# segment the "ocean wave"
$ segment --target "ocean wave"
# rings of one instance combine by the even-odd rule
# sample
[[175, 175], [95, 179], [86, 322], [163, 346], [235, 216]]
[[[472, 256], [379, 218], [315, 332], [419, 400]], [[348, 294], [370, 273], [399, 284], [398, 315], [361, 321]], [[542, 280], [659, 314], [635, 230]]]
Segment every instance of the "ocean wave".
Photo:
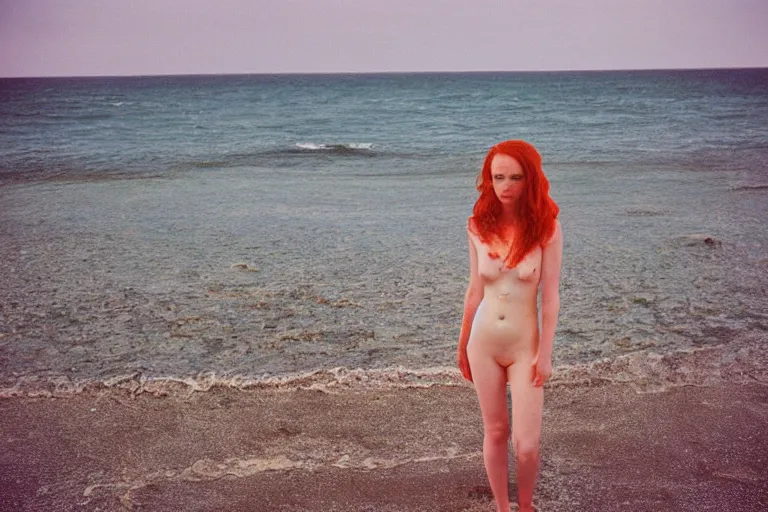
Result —
[[753, 383], [768, 385], [768, 357], [765, 353], [765, 339], [746, 344], [738, 348], [728, 345], [690, 349], [668, 353], [644, 352], [637, 352], [586, 364], [557, 368], [548, 385], [552, 387], [565, 387], [596, 386], [610, 384], [626, 384], [639, 393], [649, 393], [662, 392], [672, 388], [687, 386], [710, 386], [725, 382], [742, 384]]
[[64, 397], [70, 395], [107, 390], [123, 391], [135, 395], [144, 393], [160, 396], [182, 393], [207, 392], [219, 388], [246, 390], [261, 390], [294, 391], [299, 389], [332, 392], [352, 389], [425, 388], [437, 385], [462, 385], [462, 378], [456, 369], [445, 367], [410, 370], [402, 367], [393, 367], [377, 369], [351, 369], [344, 366], [280, 376], [221, 376], [211, 372], [202, 372], [195, 376], [183, 377], [155, 377], [136, 372], [101, 380], [95, 379], [72, 380], [65, 376], [40, 378], [32, 376], [23, 377], [11, 386], [0, 388], [0, 399], [17, 396], [38, 397]]
[[[96, 379], [73, 380], [66, 376], [50, 377], [25, 376], [18, 379], [13, 385], [0, 387], [0, 398], [23, 397], [63, 397], [108, 391], [122, 392], [132, 395], [147, 394], [157, 396], [180, 395], [226, 389], [249, 391], [264, 390], [286, 392], [305, 390], [332, 393], [386, 389], [428, 388], [435, 386], [469, 386], [455, 367], [436, 367], [413, 369], [398, 366], [373, 369], [339, 367], [279, 376], [218, 375], [212, 372], [204, 372], [190, 377], [151, 376], [138, 372], [100, 380]], [[655, 393], [682, 386], [709, 386], [721, 383], [758, 383], [768, 385], [768, 354], [765, 350], [766, 339], [762, 333], [752, 333], [735, 342], [718, 346], [689, 349], [666, 353], [643, 351], [588, 363], [558, 366], [547, 384], [548, 388], [595, 386], [614, 384], [626, 384], [639, 393]]]
[[373, 143], [358, 143], [336, 144], [313, 143], [309, 142], [301, 143], [297, 142], [295, 145], [297, 149], [308, 151], [320, 151], [337, 153], [358, 152], [364, 152], [373, 149], [374, 145]]
[[222, 168], [235, 165], [231, 162], [227, 162], [226, 160], [201, 160], [199, 161], [195, 161], [190, 163], [193, 167], [202, 169], [207, 168]]
[[294, 143], [296, 145], [246, 153], [236, 153], [212, 155], [208, 158], [189, 162], [182, 164], [198, 168], [222, 168], [258, 165], [278, 165], [285, 163], [292, 165], [299, 161], [315, 156], [334, 156], [373, 157], [383, 155], [374, 149], [374, 144], [370, 143], [330, 144], [304, 143]]
[[768, 189], [768, 184], [759, 184], [755, 185], [748, 185], [734, 186], [729, 188], [728, 191], [736, 191], [759, 190], [763, 190]]
[[102, 111], [100, 112], [96, 111], [92, 112], [79, 112], [74, 113], [62, 113], [58, 112], [52, 113], [41, 113], [38, 117], [50, 120], [63, 121], [90, 121], [114, 119], [114, 113]]

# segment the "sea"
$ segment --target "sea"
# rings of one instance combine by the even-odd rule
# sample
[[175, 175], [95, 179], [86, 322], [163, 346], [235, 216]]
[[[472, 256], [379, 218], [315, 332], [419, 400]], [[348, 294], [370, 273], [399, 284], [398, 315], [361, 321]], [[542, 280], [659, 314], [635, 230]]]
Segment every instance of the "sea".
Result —
[[[469, 269], [466, 224], [476, 197], [476, 178], [488, 148], [500, 140], [524, 139], [539, 149], [565, 234], [560, 315], [554, 346], [554, 383], [575, 375], [669, 383], [762, 371], [768, 324], [768, 69], [741, 69], [545, 72], [322, 74], [38, 78], [0, 78], [0, 389], [3, 396], [65, 393], [106, 386], [161, 390], [170, 383], [202, 390], [215, 386], [330, 386], [348, 381], [425, 385], [460, 382], [454, 363]], [[712, 358], [689, 356], [711, 350]]]

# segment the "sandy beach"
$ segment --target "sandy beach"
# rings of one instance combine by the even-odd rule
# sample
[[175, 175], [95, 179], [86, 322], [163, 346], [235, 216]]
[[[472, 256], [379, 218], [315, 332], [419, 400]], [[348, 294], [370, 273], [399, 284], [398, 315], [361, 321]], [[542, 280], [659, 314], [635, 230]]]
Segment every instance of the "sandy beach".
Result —
[[[62, 397], [11, 398], [0, 401], [0, 428], [4, 434], [0, 460], [0, 509], [22, 511], [50, 510], [255, 511], [493, 511], [482, 462], [482, 426], [473, 389], [466, 384], [427, 387], [366, 389], [362, 386], [333, 391], [309, 388], [242, 390], [214, 388], [206, 392], [167, 391], [161, 396], [112, 388]], [[584, 386], [550, 386], [547, 392], [540, 476], [535, 502], [541, 511], [760, 511], [768, 505], [768, 387], [755, 379], [753, 384], [722, 381], [718, 385], [673, 387], [658, 393], [642, 393], [629, 384], [594, 383]], [[510, 491], [514, 493], [514, 471], [510, 471]]]
[[560, 213], [565, 242], [552, 378], [546, 388], [541, 475], [534, 499], [540, 511], [760, 511], [768, 509], [768, 261], [765, 69], [660, 72], [199, 77], [5, 80], [0, 132], [0, 485], [0, 511], [493, 511], [482, 459], [482, 422], [474, 390], [457, 372], [455, 357], [468, 274], [466, 223], [476, 197], [475, 178], [489, 143], [520, 136], [539, 147]]

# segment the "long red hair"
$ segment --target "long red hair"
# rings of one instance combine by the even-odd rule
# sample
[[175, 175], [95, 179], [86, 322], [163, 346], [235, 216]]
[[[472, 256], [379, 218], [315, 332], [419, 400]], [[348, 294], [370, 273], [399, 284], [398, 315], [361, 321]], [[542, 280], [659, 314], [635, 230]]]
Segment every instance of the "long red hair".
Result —
[[494, 238], [503, 239], [499, 221], [502, 211], [502, 205], [493, 188], [491, 169], [491, 162], [498, 153], [513, 157], [521, 166], [525, 175], [524, 188], [517, 205], [517, 216], [519, 223], [516, 227], [514, 240], [505, 258], [508, 267], [513, 268], [533, 249], [549, 240], [554, 233], [559, 207], [549, 195], [549, 183], [542, 170], [540, 155], [533, 145], [521, 140], [508, 140], [494, 145], [489, 151], [485, 159], [482, 170], [477, 179], [477, 190], [481, 193], [473, 208], [474, 224], [470, 223], [471, 230], [485, 243], [489, 245]]

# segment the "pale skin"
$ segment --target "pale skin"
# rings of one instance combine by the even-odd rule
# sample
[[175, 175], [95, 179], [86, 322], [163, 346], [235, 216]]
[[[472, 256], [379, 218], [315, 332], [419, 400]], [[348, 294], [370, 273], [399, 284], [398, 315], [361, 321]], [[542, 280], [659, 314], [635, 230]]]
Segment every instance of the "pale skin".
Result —
[[[512, 399], [512, 435], [517, 464], [518, 495], [519, 511], [524, 512], [533, 511], [532, 498], [538, 467], [543, 404], [543, 386], [552, 373], [552, 348], [559, 309], [559, 287], [563, 240], [561, 224], [556, 220], [555, 233], [541, 248], [533, 251], [512, 271], [499, 273], [493, 279], [481, 273], [481, 267], [488, 269], [490, 260], [484, 259], [488, 250], [507, 254], [503, 246], [493, 247], [481, 243], [477, 237], [469, 236], [470, 280], [465, 298], [464, 313], [458, 351], [459, 366], [465, 378], [474, 382], [483, 419], [484, 431], [483, 453], [486, 470], [498, 511], [509, 512], [508, 483], [508, 444], [510, 429], [505, 388], [509, 382]], [[490, 163], [494, 190], [502, 205], [501, 225], [504, 232], [513, 234], [516, 224], [517, 203], [525, 187], [526, 176], [519, 162], [508, 155], [497, 154]], [[536, 301], [539, 288], [541, 292], [541, 327], [539, 323]]]

